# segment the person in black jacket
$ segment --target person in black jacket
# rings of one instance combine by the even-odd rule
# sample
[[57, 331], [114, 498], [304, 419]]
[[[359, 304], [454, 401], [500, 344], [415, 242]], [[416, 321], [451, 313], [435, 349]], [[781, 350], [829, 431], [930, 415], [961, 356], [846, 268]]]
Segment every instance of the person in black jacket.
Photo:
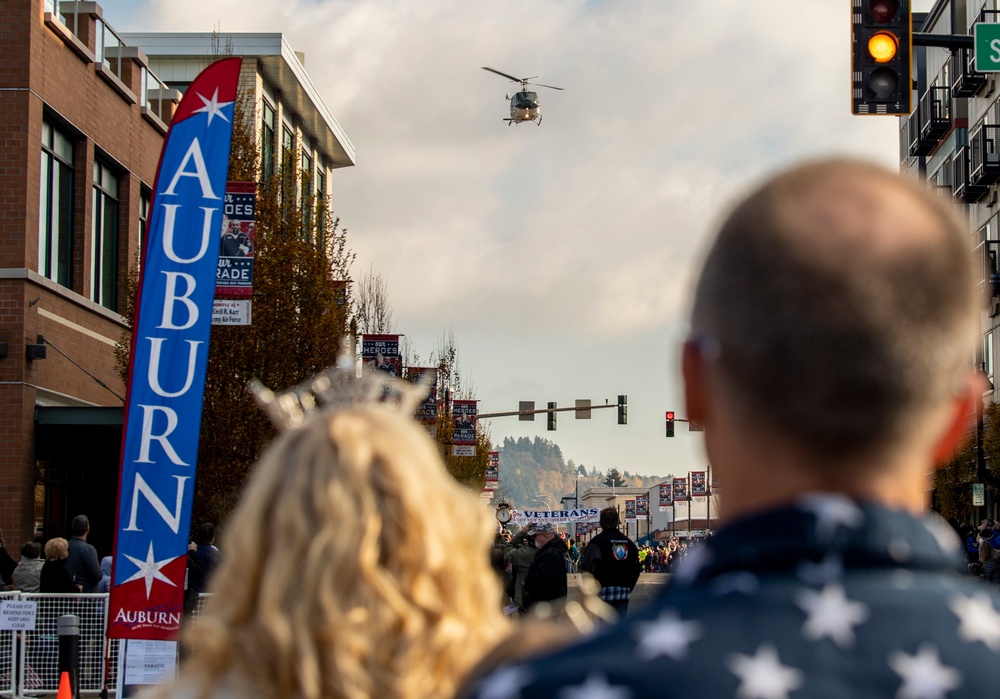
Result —
[[615, 609], [619, 616], [624, 616], [627, 611], [631, 594], [638, 580], [641, 568], [636, 544], [618, 529], [620, 521], [616, 508], [606, 508], [600, 512], [600, 525], [603, 531], [591, 540], [585, 550], [580, 569], [594, 576], [601, 586], [599, 597]]
[[567, 579], [566, 562], [567, 548], [564, 540], [557, 536], [551, 524], [542, 523], [534, 525], [534, 544], [538, 550], [527, 570], [523, 585], [522, 594], [523, 606], [527, 611], [536, 603], [544, 601], [550, 602], [567, 596]]
[[44, 547], [45, 560], [40, 573], [40, 593], [77, 593], [81, 591], [82, 584], [75, 581], [66, 569], [66, 563], [69, 551], [68, 543], [65, 538], [58, 537], [49, 540]]

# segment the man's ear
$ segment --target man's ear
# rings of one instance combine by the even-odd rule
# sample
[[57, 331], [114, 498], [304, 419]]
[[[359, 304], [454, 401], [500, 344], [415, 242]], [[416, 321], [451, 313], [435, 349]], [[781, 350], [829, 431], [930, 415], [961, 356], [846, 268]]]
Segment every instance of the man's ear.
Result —
[[947, 464], [966, 443], [968, 432], [968, 416], [982, 409], [983, 394], [990, 388], [986, 375], [979, 371], [970, 373], [957, 392], [951, 399], [948, 408], [948, 427], [936, 444], [933, 452], [935, 467], [941, 467]]
[[693, 341], [689, 340], [684, 343], [682, 353], [682, 373], [684, 381], [684, 390], [686, 415], [689, 420], [704, 425], [708, 416], [709, 390], [706, 374], [705, 360], [698, 346]]

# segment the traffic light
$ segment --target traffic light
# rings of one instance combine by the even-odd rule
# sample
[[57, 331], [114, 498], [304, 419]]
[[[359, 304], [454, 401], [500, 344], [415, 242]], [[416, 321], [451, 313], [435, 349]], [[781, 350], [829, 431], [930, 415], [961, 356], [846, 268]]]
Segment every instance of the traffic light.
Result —
[[673, 438], [675, 434], [674, 411], [666, 411], [666, 438]]
[[911, 0], [852, 0], [852, 113], [858, 115], [909, 115], [912, 110], [912, 45]]
[[627, 425], [627, 395], [618, 395], [617, 407], [618, 411], [618, 425]]
[[547, 431], [556, 431], [557, 419], [557, 413], [553, 411], [557, 408], [557, 402], [548, 402], [547, 406], [548, 410], [547, 415]]

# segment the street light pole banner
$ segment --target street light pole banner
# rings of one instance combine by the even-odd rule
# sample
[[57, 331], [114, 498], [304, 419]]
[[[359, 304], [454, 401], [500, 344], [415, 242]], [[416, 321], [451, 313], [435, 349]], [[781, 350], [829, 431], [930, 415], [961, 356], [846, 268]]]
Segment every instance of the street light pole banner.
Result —
[[493, 483], [497, 483], [499, 479], [499, 451], [492, 451], [489, 452], [485, 479], [487, 484]]
[[688, 500], [687, 487], [687, 478], [683, 477], [678, 478], [674, 478], [672, 482], [673, 484], [673, 499], [674, 503]]
[[706, 478], [706, 472], [691, 472], [691, 496], [694, 497], [707, 495]]
[[174, 116], [162, 149], [154, 186], [151, 217], [133, 329], [120, 471], [113, 572], [108, 615], [108, 637], [165, 641], [175, 639], [181, 623], [188, 542], [209, 341], [233, 117], [241, 59], [229, 58], [211, 64], [191, 83]]
[[436, 437], [437, 405], [437, 382], [438, 370], [434, 367], [407, 367], [407, 379], [414, 383], [422, 383], [428, 387], [428, 394], [424, 401], [418, 406], [415, 417], [417, 421], [424, 425], [428, 430], [432, 437]]
[[641, 495], [636, 497], [636, 513], [637, 517], [647, 517], [649, 513], [649, 502], [648, 495]]
[[476, 445], [477, 400], [454, 400], [452, 409], [454, 422], [454, 429], [452, 443], [456, 445]]
[[362, 342], [362, 361], [364, 370], [376, 370], [388, 373], [395, 377], [401, 377], [401, 359], [399, 351], [399, 335], [374, 335], [364, 334]]
[[658, 485], [659, 497], [659, 504], [660, 508], [672, 505], [673, 502], [672, 497], [672, 485], [667, 483]]
[[625, 520], [632, 520], [636, 519], [636, 500], [625, 500]]
[[256, 182], [228, 182], [226, 189], [216, 283], [216, 295], [220, 298], [252, 298], [255, 233]]

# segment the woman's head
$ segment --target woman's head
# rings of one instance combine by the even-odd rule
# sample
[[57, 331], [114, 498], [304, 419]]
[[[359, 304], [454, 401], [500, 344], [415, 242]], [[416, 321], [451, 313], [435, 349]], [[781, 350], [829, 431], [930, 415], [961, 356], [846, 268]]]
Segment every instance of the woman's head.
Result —
[[63, 560], [68, 558], [68, 543], [66, 539], [58, 537], [50, 539], [45, 545], [44, 552], [46, 560], [54, 561]]
[[487, 558], [494, 524], [475, 496], [450, 477], [426, 432], [412, 421], [380, 409], [351, 409], [314, 419], [301, 428], [280, 436], [259, 461], [224, 537], [225, 558], [213, 581], [208, 614], [190, 634], [198, 648], [193, 664], [214, 676], [231, 669], [270, 686], [270, 693], [308, 697], [444, 695], [482, 655], [506, 624], [499, 610], [500, 586]]
[[979, 544], [979, 554], [980, 562], [985, 563], [996, 558], [999, 554], [989, 540], [982, 539]]

